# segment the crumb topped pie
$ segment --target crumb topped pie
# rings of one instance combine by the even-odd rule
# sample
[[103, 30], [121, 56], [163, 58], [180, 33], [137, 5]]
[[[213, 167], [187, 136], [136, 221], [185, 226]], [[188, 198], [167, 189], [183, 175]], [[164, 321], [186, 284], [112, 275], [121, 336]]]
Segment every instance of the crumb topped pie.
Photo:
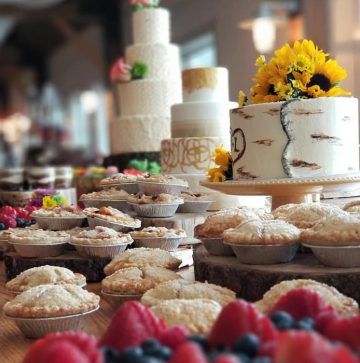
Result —
[[353, 201], [345, 204], [343, 208], [343, 210], [349, 213], [354, 214], [360, 214], [360, 199]]
[[52, 217], [71, 218], [85, 218], [85, 216], [83, 212], [79, 207], [75, 206], [57, 206], [53, 208], [42, 208], [32, 212], [32, 216], [36, 218], [39, 217], [47, 217], [54, 218]]
[[88, 312], [98, 307], [100, 299], [99, 296], [87, 291], [76, 285], [71, 284], [57, 285], [48, 284], [33, 287], [25, 291], [18, 295], [12, 300], [6, 303], [3, 308], [4, 313], [9, 317], [28, 318], [45, 318], [58, 317]]
[[181, 279], [181, 276], [171, 270], [166, 269], [162, 267], [152, 266], [143, 266], [141, 267], [130, 267], [119, 270], [102, 280], [102, 288], [104, 292], [112, 294], [137, 295], [142, 294], [162, 282], [177, 279]]
[[189, 299], [189, 300], [201, 298], [205, 298], [213, 300], [224, 306], [225, 305], [236, 298], [235, 292], [229, 289], [213, 284], [189, 281], [181, 279], [183, 280], [174, 280], [162, 283], [158, 285], [144, 294], [141, 300], [143, 304], [150, 306], [156, 305], [164, 300], [181, 299]]
[[228, 229], [223, 232], [223, 238], [226, 243], [235, 244], [257, 244], [255, 245], [280, 244], [293, 243], [299, 241], [300, 235], [300, 230], [293, 225], [281, 220], [249, 220], [251, 221], [246, 221], [234, 228]]
[[208, 334], [222, 308], [220, 304], [212, 300], [204, 298], [199, 299], [187, 300], [183, 299], [167, 300], [151, 307], [151, 310], [169, 326], [178, 325], [184, 326], [191, 334]]
[[128, 174], [118, 173], [108, 177], [101, 180], [100, 185], [116, 184], [127, 183], [135, 183], [137, 180], [137, 176], [130, 174]]
[[105, 266], [104, 271], [106, 275], [110, 275], [116, 271], [128, 267], [137, 267], [149, 265], [153, 266], [157, 266], [167, 268], [172, 270], [176, 270], [180, 265], [182, 261], [177, 258], [173, 257], [169, 252], [161, 249], [155, 248], [134, 248], [126, 251], [120, 255], [114, 258], [109, 264]]
[[16, 292], [21, 292], [33, 287], [40, 285], [49, 284], [74, 284], [79, 286], [83, 286], [86, 284], [86, 280], [85, 276], [79, 273], [74, 273], [70, 270], [66, 268], [57, 266], [44, 265], [39, 267], [34, 267], [24, 271], [14, 278], [6, 283], [6, 288], [11, 291]]
[[141, 204], [160, 204], [165, 203], [163, 204], [172, 203], [183, 203], [183, 199], [173, 195], [169, 194], [162, 193], [153, 195], [146, 195], [142, 193], [139, 193], [135, 195], [129, 195], [128, 198], [128, 202], [132, 203]]
[[133, 218], [127, 214], [122, 212], [119, 210], [112, 207], [101, 207], [100, 209], [94, 208], [87, 208], [83, 211], [87, 216], [114, 223], [116, 223], [131, 227], [132, 228], [139, 228], [141, 225], [141, 221]]
[[180, 195], [184, 200], [185, 201], [206, 201], [210, 200], [210, 198], [208, 194], [202, 193], [197, 193], [189, 191], [182, 191]]
[[133, 231], [129, 233], [133, 238], [163, 238], [182, 237], [186, 237], [186, 234], [184, 230], [179, 228], [177, 229], [169, 229], [165, 227], [157, 227], [151, 226], [137, 231]]
[[9, 238], [9, 242], [16, 244], [40, 244], [47, 245], [61, 243], [65, 243], [69, 242], [70, 238], [69, 234], [63, 231], [54, 231], [39, 229], [24, 229], [21, 231], [17, 231], [16, 233], [12, 233]]
[[177, 185], [188, 186], [188, 182], [182, 179], [177, 178], [174, 176], [170, 175], [150, 174], [150, 175], [138, 177], [138, 181], [141, 182], [148, 182], [157, 183], [168, 184]]
[[129, 195], [125, 190], [119, 190], [112, 188], [111, 189], [103, 190], [95, 192], [84, 194], [81, 195], [80, 199], [81, 201], [90, 200], [127, 200], [127, 199]]

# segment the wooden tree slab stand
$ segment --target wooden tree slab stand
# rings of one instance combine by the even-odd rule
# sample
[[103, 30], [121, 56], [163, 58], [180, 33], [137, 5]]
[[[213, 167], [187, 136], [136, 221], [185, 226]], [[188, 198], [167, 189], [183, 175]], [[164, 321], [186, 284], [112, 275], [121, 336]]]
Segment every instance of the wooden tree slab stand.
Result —
[[283, 264], [271, 265], [248, 265], [242, 264], [234, 257], [211, 256], [206, 250], [204, 246], [200, 245], [193, 252], [195, 279], [201, 281], [206, 281], [230, 288], [238, 294], [236, 295], [249, 301], [256, 301], [262, 298], [263, 294], [267, 291], [274, 285], [284, 280], [299, 279], [312, 279], [333, 286], [346, 295], [350, 296], [360, 303], [360, 291], [358, 287], [360, 283], [360, 268], [332, 268], [321, 265], [311, 253], [299, 253], [292, 262]]

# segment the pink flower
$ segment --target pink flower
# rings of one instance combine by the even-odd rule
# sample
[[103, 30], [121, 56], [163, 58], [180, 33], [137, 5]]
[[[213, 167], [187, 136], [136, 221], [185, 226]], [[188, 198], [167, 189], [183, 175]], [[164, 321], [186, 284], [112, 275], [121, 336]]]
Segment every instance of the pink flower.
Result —
[[152, 0], [131, 0], [131, 5], [136, 5], [138, 4], [143, 5], [145, 6], [150, 5], [152, 4]]
[[131, 80], [131, 76], [130, 69], [131, 71], [131, 66], [125, 63], [124, 58], [120, 57], [114, 64], [111, 69], [110, 76], [111, 81], [116, 82], [114, 81], [127, 82]]

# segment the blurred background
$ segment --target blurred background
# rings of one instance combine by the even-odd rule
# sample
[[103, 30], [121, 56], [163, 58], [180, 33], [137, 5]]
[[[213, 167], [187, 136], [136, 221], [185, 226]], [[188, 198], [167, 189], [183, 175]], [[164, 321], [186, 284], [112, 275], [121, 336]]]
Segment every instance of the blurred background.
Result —
[[[59, 165], [70, 164], [76, 166], [101, 165], [104, 158], [112, 153], [109, 138], [109, 125], [113, 120], [112, 86], [109, 77], [109, 70], [115, 59], [124, 54], [125, 47], [132, 43], [131, 14], [129, 0], [0, 0], [0, 167], [10, 167], [20, 165]], [[337, 59], [340, 64], [348, 70], [348, 77], [343, 83], [344, 88], [349, 89], [356, 98], [360, 96], [360, 73], [358, 69], [360, 50], [360, 0], [286, 0], [282, 1], [240, 0], [163, 0], [160, 5], [170, 9], [172, 21], [172, 41], [181, 47], [182, 68], [222, 65], [229, 69], [231, 99], [236, 100], [239, 89], [249, 89], [255, 69], [254, 61], [259, 53], [267, 55], [282, 44], [306, 37], [311, 39]]]

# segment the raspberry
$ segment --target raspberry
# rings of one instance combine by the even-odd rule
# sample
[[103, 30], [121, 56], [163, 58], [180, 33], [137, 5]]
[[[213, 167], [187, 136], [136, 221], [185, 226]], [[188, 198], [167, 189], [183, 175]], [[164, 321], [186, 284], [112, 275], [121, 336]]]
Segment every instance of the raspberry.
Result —
[[15, 219], [12, 217], [7, 217], [5, 218], [1, 221], [5, 224], [6, 228], [16, 228], [17, 226], [17, 224], [16, 219]]
[[3, 206], [2, 208], [1, 206], [0, 213], [5, 215], [7, 216], [11, 216], [15, 218], [16, 216], [16, 211], [13, 207], [9, 206]]
[[186, 342], [186, 343], [181, 344], [177, 350], [175, 351], [173, 355], [169, 361], [169, 363], [208, 363], [208, 361], [198, 344], [190, 342]]
[[81, 332], [65, 332], [63, 333], [56, 333], [50, 334], [39, 340], [31, 346], [22, 363], [104, 363], [102, 352], [98, 348], [96, 338]]
[[187, 330], [184, 327], [180, 326], [174, 326], [162, 332], [161, 333], [159, 337], [159, 341], [164, 345], [169, 347], [174, 350], [181, 344], [186, 341], [186, 339], [189, 334]]

